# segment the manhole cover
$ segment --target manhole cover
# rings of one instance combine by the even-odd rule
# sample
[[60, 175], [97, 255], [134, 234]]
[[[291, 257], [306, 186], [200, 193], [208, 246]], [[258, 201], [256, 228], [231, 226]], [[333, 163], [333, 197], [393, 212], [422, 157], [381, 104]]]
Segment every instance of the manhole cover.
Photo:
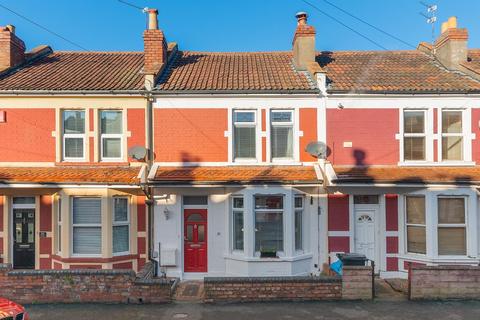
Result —
[[177, 313], [173, 315], [173, 318], [176, 319], [183, 319], [188, 317], [188, 314], [182, 313]]

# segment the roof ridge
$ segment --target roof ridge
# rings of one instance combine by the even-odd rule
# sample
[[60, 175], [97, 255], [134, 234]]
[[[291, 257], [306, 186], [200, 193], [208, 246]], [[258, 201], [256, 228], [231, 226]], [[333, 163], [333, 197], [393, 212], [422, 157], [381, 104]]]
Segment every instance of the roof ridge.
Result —
[[281, 51], [206, 51], [186, 50], [179, 50], [177, 51], [192, 54], [198, 53], [199, 54], [216, 54], [220, 55], [225, 54], [225, 55], [244, 54], [293, 54], [292, 51], [287, 50]]
[[142, 54], [143, 56], [144, 52], [142, 51], [83, 51], [63, 50], [56, 50], [52, 52], [55, 53], [59, 53], [78, 54]]

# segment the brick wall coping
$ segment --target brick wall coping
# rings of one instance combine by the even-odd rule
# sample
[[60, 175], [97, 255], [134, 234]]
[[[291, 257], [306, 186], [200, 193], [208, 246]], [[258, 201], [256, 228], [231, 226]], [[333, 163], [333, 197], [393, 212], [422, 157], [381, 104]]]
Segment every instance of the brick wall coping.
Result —
[[69, 269], [67, 270], [12, 270], [7, 273], [10, 276], [33, 276], [56, 275], [93, 275], [91, 276], [98, 275], [126, 275], [134, 277], [136, 273], [132, 270], [124, 269], [115, 269], [113, 270], [109, 269], [102, 270], [104, 269]]
[[343, 266], [343, 270], [371, 270], [372, 267], [370, 266]]
[[413, 270], [479, 270], [480, 272], [480, 266], [462, 265], [452, 265], [434, 266], [414, 265], [412, 265], [411, 268]]
[[287, 276], [283, 277], [204, 277], [204, 283], [243, 283], [309, 283], [313, 282], [328, 283], [341, 283], [341, 277], [337, 276]]
[[142, 278], [138, 278], [136, 279], [135, 280], [135, 284], [146, 285], [171, 285], [173, 286], [178, 279], [176, 278], [152, 278], [148, 279]]

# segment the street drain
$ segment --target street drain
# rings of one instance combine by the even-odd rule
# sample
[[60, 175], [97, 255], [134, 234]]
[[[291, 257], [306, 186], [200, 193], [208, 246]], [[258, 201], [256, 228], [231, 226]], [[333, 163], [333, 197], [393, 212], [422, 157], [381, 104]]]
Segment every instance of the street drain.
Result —
[[188, 314], [182, 313], [177, 313], [173, 315], [173, 318], [178, 319], [183, 319], [188, 317]]

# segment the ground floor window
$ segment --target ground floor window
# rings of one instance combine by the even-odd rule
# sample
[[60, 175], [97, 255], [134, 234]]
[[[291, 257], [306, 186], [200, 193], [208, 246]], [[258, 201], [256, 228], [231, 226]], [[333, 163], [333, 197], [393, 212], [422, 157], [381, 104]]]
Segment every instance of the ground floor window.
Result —
[[283, 217], [283, 196], [255, 196], [255, 251], [260, 252], [278, 252], [284, 250]]
[[406, 196], [406, 224], [407, 246], [407, 252], [412, 253], [422, 254], [426, 254], [426, 231], [425, 196], [418, 196]]
[[121, 197], [123, 198], [114, 198], [113, 226], [113, 254], [129, 252], [129, 244], [130, 240], [129, 235], [129, 223], [128, 202], [128, 198]]
[[233, 230], [233, 250], [244, 251], [244, 201], [243, 197], [234, 197], [232, 203], [233, 208], [232, 212]]
[[73, 221], [72, 228], [73, 232], [72, 241], [73, 254], [79, 254], [88, 255], [101, 253], [102, 234], [101, 221], [101, 198], [91, 197], [73, 197], [72, 209]]
[[304, 200], [302, 196], [298, 196], [296, 197], [295, 198], [295, 215], [294, 219], [295, 219], [294, 223], [295, 233], [295, 251], [299, 251], [303, 250], [303, 204]]
[[438, 197], [438, 255], [466, 255], [466, 238], [465, 197]]

